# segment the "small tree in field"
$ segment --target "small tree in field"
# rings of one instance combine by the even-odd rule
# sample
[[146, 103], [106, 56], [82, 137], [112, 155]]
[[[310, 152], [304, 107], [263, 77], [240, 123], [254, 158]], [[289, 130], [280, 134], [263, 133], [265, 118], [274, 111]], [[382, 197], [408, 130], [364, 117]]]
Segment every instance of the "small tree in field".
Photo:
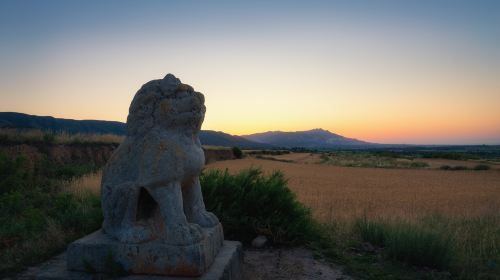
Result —
[[233, 154], [235, 157], [235, 158], [239, 159], [243, 158], [243, 154], [242, 150], [238, 147], [233, 147], [232, 150]]

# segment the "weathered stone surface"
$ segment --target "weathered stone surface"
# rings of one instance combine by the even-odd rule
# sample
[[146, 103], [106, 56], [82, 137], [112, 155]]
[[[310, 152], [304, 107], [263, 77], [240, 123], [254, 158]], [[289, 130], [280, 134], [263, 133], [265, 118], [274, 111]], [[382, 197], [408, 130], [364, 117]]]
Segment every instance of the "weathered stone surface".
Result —
[[242, 260], [243, 256], [241, 243], [233, 241], [224, 241], [223, 245], [220, 249], [213, 263], [210, 267], [208, 271], [201, 276], [189, 278], [172, 276], [148, 275], [131, 275], [120, 277], [114, 277], [108, 274], [94, 274], [78, 271], [71, 271], [66, 269], [66, 255], [61, 255], [49, 262], [47, 266], [42, 267], [36, 279], [41, 280], [84, 280], [107, 279], [132, 280], [184, 280], [188, 279], [193, 280], [238, 280], [243, 278], [242, 273]]
[[209, 269], [223, 242], [223, 232], [217, 216], [205, 210], [199, 178], [205, 159], [198, 135], [204, 118], [205, 109], [204, 96], [169, 73], [164, 79], [151, 81], [142, 86], [135, 96], [131, 104], [127, 121], [127, 135], [125, 139], [112, 155], [103, 171], [101, 194], [104, 218], [103, 229], [70, 245], [68, 249], [68, 268], [73, 270], [103, 272], [116, 264], [128, 273], [171, 275], [182, 276], [199, 276]]
[[198, 135], [205, 114], [204, 98], [202, 94], [194, 91], [192, 87], [181, 83], [175, 76], [168, 74], [164, 79], [149, 81], [136, 94], [131, 104], [127, 121], [127, 137], [111, 157], [103, 172], [102, 185], [102, 201], [104, 216], [103, 231], [118, 240], [127, 243], [140, 243], [156, 240], [173, 245], [188, 245], [200, 242], [203, 237], [201, 227], [212, 227], [220, 223], [216, 217], [205, 210], [198, 177], [204, 165], [204, 155]]
[[67, 251], [67, 269], [74, 270], [92, 272], [109, 273], [111, 269], [120, 270], [128, 273], [145, 274], [176, 275], [200, 275], [207, 270], [214, 260], [223, 241], [222, 227], [218, 225], [211, 228], [203, 228], [204, 239], [198, 243], [183, 246], [166, 244], [158, 240], [139, 244], [123, 243], [116, 240], [105, 234], [100, 230], [70, 244]]

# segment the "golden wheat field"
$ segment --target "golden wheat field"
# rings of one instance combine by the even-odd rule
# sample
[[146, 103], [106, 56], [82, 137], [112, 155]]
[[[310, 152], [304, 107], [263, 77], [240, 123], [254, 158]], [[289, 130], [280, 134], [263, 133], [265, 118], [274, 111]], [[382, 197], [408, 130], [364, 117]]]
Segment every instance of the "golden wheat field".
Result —
[[297, 195], [298, 199], [312, 209], [314, 216], [325, 223], [336, 219], [350, 219], [361, 216], [411, 219], [436, 214], [440, 214], [450, 217], [476, 217], [493, 214], [500, 212], [500, 174], [499, 170], [479, 171], [446, 171], [430, 169], [397, 169], [341, 167], [314, 163], [314, 155], [296, 153], [277, 157], [278, 158], [297, 160], [292, 163], [261, 159], [250, 157], [239, 160], [220, 161], [207, 165], [206, 169], [227, 169], [233, 172], [252, 167], [260, 167], [266, 172], [281, 170], [289, 180], [289, 186]]
[[[350, 219], [363, 216], [373, 217], [413, 219], [434, 214], [440, 214], [450, 217], [479, 217], [500, 212], [500, 170], [480, 171], [465, 170], [452, 172], [433, 169], [396, 169], [341, 167], [316, 163], [320, 158], [316, 155], [295, 153], [274, 157], [280, 159], [294, 160], [293, 163], [247, 157], [246, 159], [221, 161], [208, 164], [205, 169], [227, 169], [233, 173], [252, 167], [260, 167], [267, 173], [277, 170], [282, 171], [289, 180], [288, 186], [297, 194], [298, 199], [310, 208], [317, 219], [324, 222], [329, 222], [336, 219]], [[69, 183], [67, 188], [76, 194], [89, 190], [97, 194], [100, 190], [101, 172], [86, 175]]]

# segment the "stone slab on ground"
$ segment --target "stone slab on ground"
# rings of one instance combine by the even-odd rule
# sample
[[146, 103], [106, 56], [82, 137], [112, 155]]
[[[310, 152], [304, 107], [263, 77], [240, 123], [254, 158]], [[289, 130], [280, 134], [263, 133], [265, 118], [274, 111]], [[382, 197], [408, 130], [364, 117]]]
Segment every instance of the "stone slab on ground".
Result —
[[118, 278], [114, 277], [110, 277], [105, 274], [95, 274], [83, 272], [67, 270], [65, 254], [60, 255], [45, 266], [41, 267], [36, 279], [41, 280], [84, 280], [107, 279], [134, 280], [235, 280], [242, 279], [242, 263], [243, 257], [242, 246], [240, 242], [225, 240], [214, 261], [207, 272], [200, 277], [177, 277], [150, 275], [131, 275]]

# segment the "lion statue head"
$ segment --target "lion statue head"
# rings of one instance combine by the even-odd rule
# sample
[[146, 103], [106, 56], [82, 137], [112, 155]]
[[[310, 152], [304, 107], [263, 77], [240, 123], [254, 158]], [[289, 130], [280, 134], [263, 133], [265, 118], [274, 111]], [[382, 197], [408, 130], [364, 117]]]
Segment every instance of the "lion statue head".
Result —
[[195, 133], [199, 131], [203, 122], [206, 109], [203, 94], [195, 91], [191, 86], [184, 84], [172, 74], [167, 74], [163, 79], [153, 80], [143, 85], [136, 94], [130, 106], [129, 113], [127, 120], [127, 136], [139, 136], [144, 134], [154, 127], [159, 127], [168, 130], [176, 129], [180, 128], [184, 131]]

